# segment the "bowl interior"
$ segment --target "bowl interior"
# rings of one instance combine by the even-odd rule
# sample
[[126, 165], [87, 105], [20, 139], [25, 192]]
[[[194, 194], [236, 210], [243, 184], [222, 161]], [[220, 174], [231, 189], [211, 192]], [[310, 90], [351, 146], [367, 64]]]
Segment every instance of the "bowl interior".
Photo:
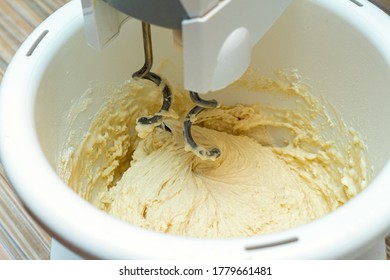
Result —
[[[266, 75], [270, 75], [277, 69], [297, 69], [304, 79], [313, 88], [313, 94], [323, 96], [333, 104], [345, 121], [361, 133], [369, 148], [370, 158], [377, 172], [383, 167], [387, 160], [390, 149], [390, 130], [386, 124], [390, 119], [388, 86], [389, 82], [389, 66], [376, 42], [359, 30], [353, 19], [343, 18], [332, 10], [325, 8], [314, 1], [295, 1], [261, 41], [257, 45], [253, 51], [252, 67], [259, 69]], [[52, 51], [53, 55], [42, 74], [35, 105], [36, 128], [42, 148], [51, 165], [55, 167], [59, 153], [69, 130], [67, 120], [70, 106], [89, 88], [94, 87], [119, 85], [143, 65], [143, 54], [140, 23], [135, 20], [129, 20], [122, 28], [119, 36], [101, 53], [89, 47], [86, 43], [82, 24], [71, 33], [63, 45]], [[167, 57], [178, 65], [182, 64], [180, 53], [175, 50], [171, 30], [156, 27], [152, 29], [155, 66]], [[79, 131], [76, 137], [82, 137], [89, 125], [89, 117], [97, 111], [104, 99], [95, 98], [93, 104], [74, 121], [72, 129]], [[260, 101], [253, 95], [243, 93], [226, 96], [216, 93], [218, 100], [227, 103], [252, 103]], [[177, 73], [172, 73], [168, 79], [178, 80]], [[95, 95], [103, 97], [108, 93], [102, 90]]]

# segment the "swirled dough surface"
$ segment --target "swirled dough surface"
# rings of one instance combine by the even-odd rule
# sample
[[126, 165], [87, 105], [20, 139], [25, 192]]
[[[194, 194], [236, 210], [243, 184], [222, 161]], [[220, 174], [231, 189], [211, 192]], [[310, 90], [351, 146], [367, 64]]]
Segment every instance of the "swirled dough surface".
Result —
[[143, 127], [136, 128], [135, 124], [138, 117], [159, 111], [160, 89], [146, 81], [129, 81], [117, 88], [92, 121], [88, 132], [81, 143], [73, 143], [70, 136], [57, 169], [66, 182], [80, 195], [101, 209], [127, 222], [149, 229], [161, 232], [196, 237], [243, 237], [278, 231], [304, 224], [321, 217], [341, 206], [361, 191], [368, 184], [369, 174], [366, 159], [365, 147], [358, 135], [337, 116], [329, 114], [325, 106], [313, 97], [296, 73], [285, 74], [280, 73], [273, 78], [262, 78], [250, 70], [243, 78], [219, 96], [233, 96], [237, 92], [244, 90], [246, 94], [259, 96], [259, 102], [253, 105], [235, 104], [231, 106], [223, 105], [219, 108], [207, 110], [198, 116], [193, 127], [193, 135], [197, 142], [208, 147], [218, 146], [223, 154], [216, 161], [202, 160], [184, 148], [183, 129], [183, 119], [193, 105], [185, 92], [172, 86], [174, 95], [172, 110], [165, 114], [164, 123], [172, 132], [157, 127], [147, 130]]

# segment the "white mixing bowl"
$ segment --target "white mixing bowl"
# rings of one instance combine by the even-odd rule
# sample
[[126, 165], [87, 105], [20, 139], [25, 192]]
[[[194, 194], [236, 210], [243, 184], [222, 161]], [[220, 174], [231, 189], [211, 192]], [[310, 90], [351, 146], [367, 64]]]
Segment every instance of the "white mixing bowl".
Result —
[[[72, 101], [94, 84], [120, 84], [143, 64], [141, 32], [139, 21], [131, 20], [124, 25], [118, 38], [101, 53], [88, 47], [84, 37], [82, 12], [79, 0], [69, 3], [51, 16], [36, 29], [20, 48], [6, 72], [1, 87], [0, 112], [1, 142], [1, 159], [10, 181], [31, 214], [60, 242], [81, 256], [103, 258], [241, 258], [323, 259], [376, 257], [384, 258], [384, 238], [390, 231], [390, 21], [386, 14], [365, 0], [295, 0], [284, 14], [254, 49], [252, 65], [270, 74], [276, 68], [297, 69], [310, 83], [315, 93], [325, 95], [349, 124], [362, 134], [369, 148], [369, 156], [375, 168], [374, 177], [368, 188], [349, 202], [332, 213], [311, 223], [281, 232], [248, 238], [226, 239], [198, 239], [167, 235], [142, 229], [120, 221], [97, 209], [74, 193], [56, 174], [55, 167], [65, 136], [65, 120]], [[171, 31], [155, 28], [153, 34], [156, 65], [165, 56], [174, 59], [179, 55], [172, 49]], [[78, 124], [81, 132], [87, 129], [89, 118], [85, 117]], [[98, 104], [85, 114], [92, 115]], [[237, 101], [249, 96], [237, 96]]]

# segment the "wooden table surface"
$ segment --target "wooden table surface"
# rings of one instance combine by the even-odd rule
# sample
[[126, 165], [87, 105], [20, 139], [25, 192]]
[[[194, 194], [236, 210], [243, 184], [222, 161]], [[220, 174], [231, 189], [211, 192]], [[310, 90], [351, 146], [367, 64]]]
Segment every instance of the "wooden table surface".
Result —
[[[0, 163], [0, 259], [48, 259], [50, 252], [50, 236], [37, 225], [26, 212], [7, 181]], [[10, 61], [18, 47], [33, 30], [41, 22], [57, 9], [70, 0], [0, 0], [0, 82]], [[375, 3], [390, 14], [390, 0], [371, 0]], [[390, 260], [390, 238], [388, 238], [388, 257]]]

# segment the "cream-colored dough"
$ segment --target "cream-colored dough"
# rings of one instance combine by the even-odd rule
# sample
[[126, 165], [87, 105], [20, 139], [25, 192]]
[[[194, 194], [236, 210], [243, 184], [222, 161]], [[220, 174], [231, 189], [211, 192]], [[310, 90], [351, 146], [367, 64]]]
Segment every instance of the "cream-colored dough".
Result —
[[[294, 100], [295, 108], [279, 107], [272, 105], [246, 105], [224, 106], [206, 111], [198, 116], [193, 127], [193, 135], [197, 142], [209, 147], [218, 146], [223, 154], [216, 161], [202, 160], [189, 151], [185, 150], [182, 129], [184, 116], [193, 105], [185, 93], [175, 89], [172, 113], [165, 116], [164, 123], [171, 129], [171, 133], [158, 127], [148, 130], [143, 127], [137, 127], [140, 133], [138, 137], [135, 124], [138, 117], [155, 113], [161, 105], [151, 101], [161, 99], [159, 89], [145, 81], [129, 81], [119, 89], [96, 116], [83, 142], [74, 148], [74, 152], [64, 154], [59, 166], [59, 172], [70, 186], [83, 197], [101, 209], [130, 223], [155, 231], [197, 237], [239, 237], [279, 231], [310, 222], [334, 210], [356, 195], [367, 185], [369, 174], [365, 157], [365, 146], [354, 131], [348, 127], [339, 119], [332, 119], [321, 104], [309, 94], [297, 75], [281, 75], [274, 79], [260, 78], [251, 72], [233, 86], [268, 95]], [[320, 135], [319, 130], [330, 137]]]

